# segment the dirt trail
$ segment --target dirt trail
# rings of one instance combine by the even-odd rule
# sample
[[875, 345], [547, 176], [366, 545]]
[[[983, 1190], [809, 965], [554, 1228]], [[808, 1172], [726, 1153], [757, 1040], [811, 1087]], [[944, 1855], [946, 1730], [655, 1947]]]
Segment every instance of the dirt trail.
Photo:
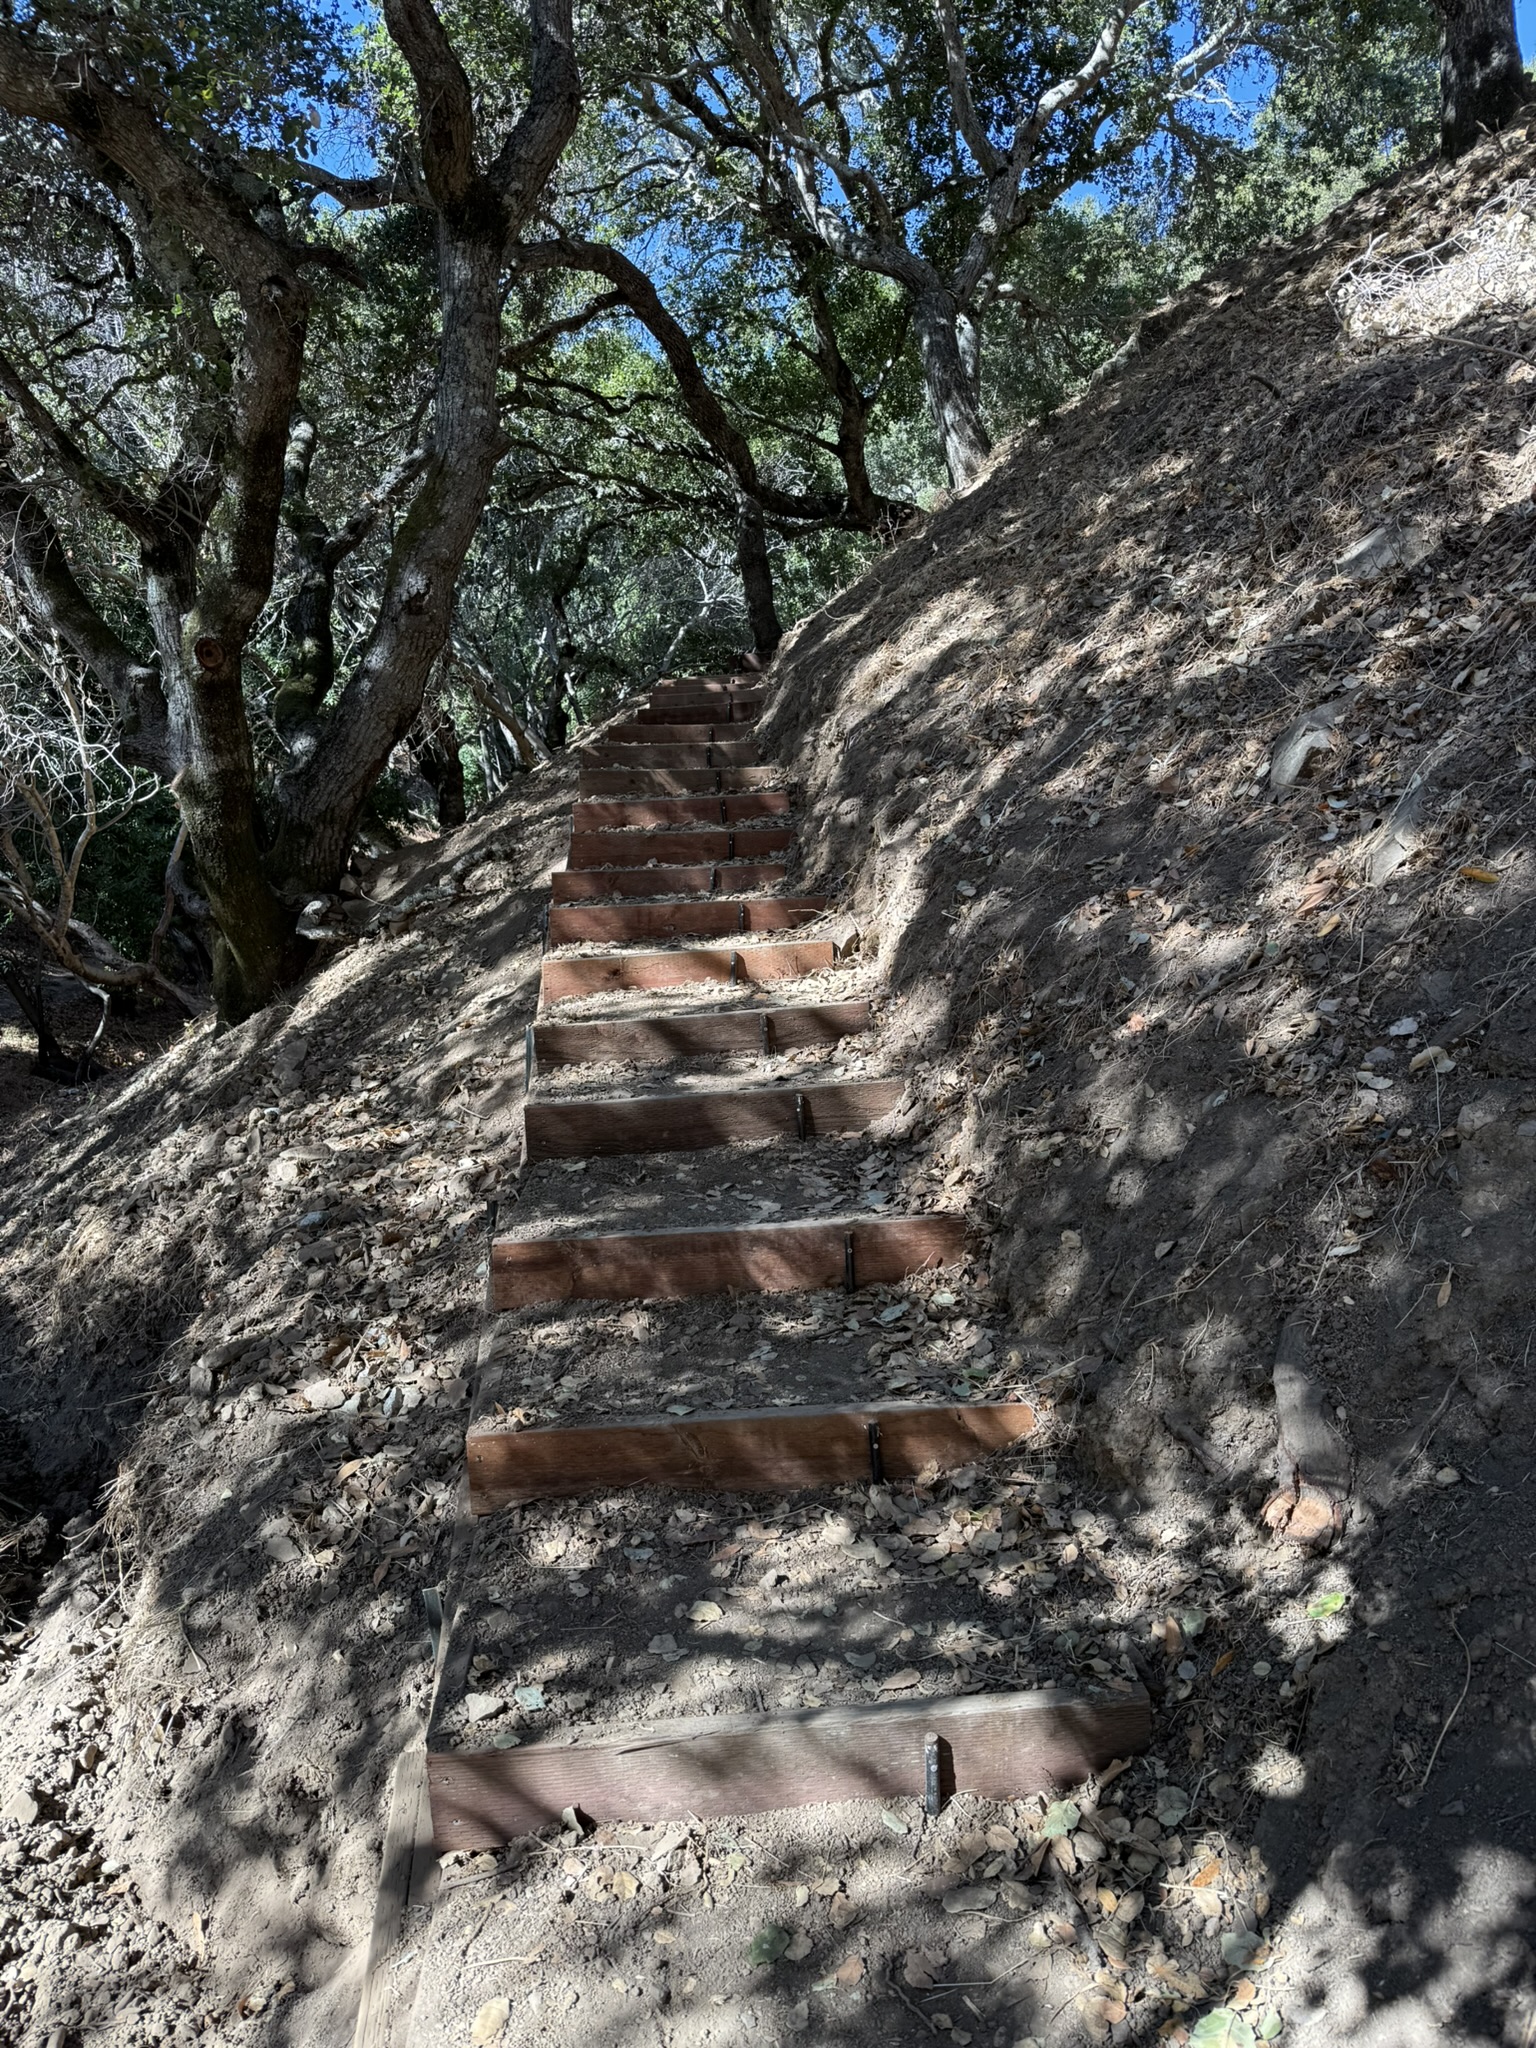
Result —
[[[421, 1731], [435, 1672], [422, 1591], [448, 1584], [494, 1198], [501, 1228], [547, 1232], [906, 1205], [963, 1210], [978, 1239], [971, 1271], [898, 1290], [517, 1311], [482, 1364], [485, 1400], [538, 1419], [883, 1392], [918, 1399], [1022, 1392], [1051, 1418], [1036, 1446], [920, 1503], [895, 1494], [713, 1509], [658, 1496], [519, 1510], [484, 1526], [466, 1671], [445, 1696], [445, 1733], [568, 1731], [603, 1716], [865, 1699], [906, 1671], [943, 1690], [1138, 1675], [1159, 1695], [1154, 1740], [1032, 1876], [1041, 1811], [843, 1812], [540, 1844], [451, 1868], [415, 1922], [423, 2039], [463, 2042], [482, 2007], [507, 1999], [506, 2039], [1050, 2042], [1176, 2042], [1216, 2008], [1309, 2047], [1531, 2043], [1536, 1591], [1530, 1484], [1536, 1144], [1533, 872], [1532, 307], [1482, 290], [1489, 236], [1530, 202], [1536, 150], [1521, 132], [1351, 202], [1296, 248], [1264, 250], [1154, 315], [1119, 368], [793, 633], [776, 663], [760, 746], [791, 773], [799, 839], [779, 890], [834, 898], [864, 933], [860, 953], [795, 1000], [872, 999], [878, 1030], [836, 1049], [688, 1064], [677, 1085], [814, 1074], [917, 1076], [899, 1131], [774, 1149], [543, 1163], [519, 1173], [525, 1042], [541, 982], [540, 922], [578, 791], [563, 768], [372, 882], [377, 922], [285, 1006], [220, 1039], [191, 1031], [80, 1102], [18, 1089], [0, 1148], [0, 1375], [10, 1628], [0, 1682], [0, 2041], [317, 2044], [346, 2040], [358, 2006], [395, 1761]], [[1283, 1325], [1304, 1330], [1309, 1380], [1351, 1460], [1344, 1531], [1323, 1557], [1273, 1539], [1262, 1518], [1281, 1450], [1271, 1371]], [[655, 1086], [620, 1067], [546, 1071], [549, 1098]], [[647, 1012], [728, 1007], [720, 991], [651, 992]], [[776, 1963], [750, 1957], [765, 1926], [790, 1936]]]

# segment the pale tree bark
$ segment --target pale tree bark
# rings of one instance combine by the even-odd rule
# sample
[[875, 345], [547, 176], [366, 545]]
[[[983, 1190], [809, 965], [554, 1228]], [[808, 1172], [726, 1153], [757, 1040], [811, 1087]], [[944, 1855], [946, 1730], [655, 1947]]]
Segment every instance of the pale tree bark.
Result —
[[1442, 23], [1440, 65], [1442, 154], [1451, 160], [1465, 153], [1484, 135], [1505, 129], [1532, 97], [1531, 84], [1523, 68], [1516, 29], [1513, 0], [1435, 0]]

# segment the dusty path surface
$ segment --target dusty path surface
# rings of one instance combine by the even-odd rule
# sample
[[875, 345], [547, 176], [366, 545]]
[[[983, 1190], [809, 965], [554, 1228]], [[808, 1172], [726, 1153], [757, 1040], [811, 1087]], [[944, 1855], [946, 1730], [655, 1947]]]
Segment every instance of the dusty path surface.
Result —
[[[381, 918], [286, 1006], [220, 1039], [194, 1031], [82, 1100], [19, 1090], [0, 1147], [0, 1398], [9, 1626], [0, 1681], [0, 2039], [19, 2042], [345, 2042], [358, 2009], [396, 1759], [419, 1735], [435, 1676], [424, 1591], [449, 1585], [470, 1389], [534, 1422], [750, 1401], [1024, 1394], [1049, 1421], [1029, 1451], [927, 1489], [705, 1504], [656, 1494], [522, 1508], [483, 1525], [457, 1730], [570, 1731], [603, 1713], [783, 1707], [1134, 1673], [1158, 1695], [1152, 1749], [1046, 1839], [1041, 1808], [821, 1811], [531, 1843], [449, 1866], [413, 1924], [422, 2039], [460, 2042], [505, 1999], [504, 2039], [701, 2040], [1179, 2041], [1213, 2012], [1311, 2044], [1531, 2044], [1536, 1633], [1531, 1497], [1536, 1149], [1532, 487], [1530, 309], [1477, 298], [1479, 209], [1520, 204], [1536, 155], [1514, 137], [1352, 202], [1295, 249], [1265, 251], [1145, 323], [1140, 352], [795, 632], [776, 662], [759, 743], [791, 777], [798, 837], [781, 892], [834, 897], [864, 937], [814, 996], [876, 1003], [867, 1045], [676, 1070], [679, 1088], [796, 1073], [917, 1077], [897, 1130], [785, 1147], [520, 1165], [525, 1029], [535, 1016], [549, 875], [563, 860], [576, 774], [560, 769], [371, 885]], [[921, 1206], [965, 1213], [977, 1247], [966, 1269], [857, 1295], [526, 1308], [501, 1319], [482, 1358], [488, 1201], [503, 1231]], [[1287, 1323], [1347, 1472], [1333, 1547], [1314, 1554], [1265, 1526], [1284, 1451], [1271, 1371]], [[1463, 278], [1341, 327], [1345, 271], [1363, 258], [1383, 276]], [[550, 1093], [601, 1094], [609, 1075], [545, 1074]], [[790, 1937], [775, 1962], [750, 1952], [765, 1927]]]

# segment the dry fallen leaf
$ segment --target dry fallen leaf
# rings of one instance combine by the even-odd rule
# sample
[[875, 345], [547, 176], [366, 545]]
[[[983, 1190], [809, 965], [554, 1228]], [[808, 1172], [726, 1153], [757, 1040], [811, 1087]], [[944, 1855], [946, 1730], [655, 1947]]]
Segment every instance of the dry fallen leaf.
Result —
[[1235, 1648], [1230, 1648], [1221, 1654], [1213, 1665], [1211, 1673], [1213, 1677], [1225, 1671], [1234, 1661], [1236, 1654]]
[[1328, 937], [1342, 925], [1342, 916], [1337, 912], [1333, 912], [1327, 916], [1319, 927], [1317, 937], [1322, 938]]
[[1230, 2009], [1242, 2010], [1255, 2001], [1257, 1995], [1256, 1988], [1249, 1978], [1243, 1977], [1227, 1993], [1226, 2003]]
[[1200, 1888], [1212, 1885], [1221, 1874], [1222, 1865], [1219, 1859], [1211, 1859], [1191, 1881], [1193, 1887]]
[[1501, 878], [1497, 872], [1481, 866], [1467, 865], [1459, 868], [1459, 874], [1462, 879], [1486, 885], [1496, 885]]
[[510, 2001], [504, 1997], [488, 2001], [481, 2006], [475, 2016], [470, 2029], [470, 2041], [474, 2048], [486, 2048], [486, 2044], [494, 2042], [502, 2033], [510, 2016]]
[[624, 1901], [634, 1900], [639, 1888], [638, 1879], [629, 1871], [617, 1871], [612, 1878], [612, 1889], [615, 1896]]
[[851, 1956], [834, 1973], [834, 1979], [840, 1986], [851, 1987], [858, 1984], [864, 1976], [865, 1966], [863, 1959], [858, 1956]]
[[857, 1918], [858, 1908], [846, 1895], [840, 1894], [830, 1900], [828, 1909], [831, 1924], [840, 1931], [848, 1926]]
[[1447, 1275], [1436, 1292], [1436, 1307], [1443, 1308], [1450, 1302], [1453, 1284], [1451, 1276]]

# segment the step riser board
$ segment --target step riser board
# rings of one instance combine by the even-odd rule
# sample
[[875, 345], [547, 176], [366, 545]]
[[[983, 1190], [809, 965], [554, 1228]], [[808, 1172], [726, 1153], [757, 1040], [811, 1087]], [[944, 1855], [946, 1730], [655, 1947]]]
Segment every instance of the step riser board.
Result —
[[546, 958], [541, 969], [541, 1002], [626, 989], [651, 989], [707, 983], [762, 985], [796, 979], [825, 970], [837, 963], [835, 949], [830, 941], [809, 941], [796, 944], [747, 946], [737, 949], [694, 949], [558, 961]]
[[1036, 1412], [1023, 1402], [940, 1407], [914, 1403], [883, 1403], [864, 1407], [743, 1410], [607, 1424], [501, 1431], [482, 1427], [467, 1434], [466, 1457], [472, 1513], [484, 1516], [508, 1505], [636, 1486], [662, 1485], [700, 1491], [785, 1491], [915, 1477], [927, 1469], [955, 1470], [1028, 1438], [1037, 1426]]
[[862, 1132], [897, 1107], [906, 1085], [901, 1079], [813, 1085], [802, 1089], [723, 1090], [626, 1099], [531, 1101], [525, 1106], [525, 1158], [530, 1161], [666, 1151], [701, 1150], [762, 1140], [796, 1140]]
[[719, 722], [618, 722], [604, 728], [594, 744], [603, 745], [679, 745], [702, 746], [729, 739], [742, 740], [742, 734], [732, 731], [730, 722], [723, 719]]
[[548, 942], [551, 948], [577, 943], [610, 943], [674, 937], [710, 937], [796, 929], [826, 912], [827, 898], [749, 899], [723, 900], [703, 898], [693, 903], [557, 904], [549, 915]]
[[554, 904], [595, 901], [612, 897], [640, 898], [690, 896], [728, 896], [781, 887], [788, 873], [784, 865], [739, 862], [685, 867], [594, 868], [554, 871], [551, 880], [551, 899]]
[[710, 721], [721, 727], [748, 728], [762, 716], [762, 707], [759, 703], [679, 698], [665, 701], [656, 708], [644, 708], [632, 714], [633, 722], [647, 729], [672, 725], [683, 719], [694, 722]]
[[583, 766], [595, 769], [677, 768], [690, 769], [753, 766], [761, 762], [755, 741], [739, 740], [703, 744], [596, 744], [583, 750], [578, 758]]
[[924, 1796], [926, 1737], [938, 1736], [941, 1797], [963, 1792], [1002, 1801], [1070, 1787], [1147, 1747], [1152, 1731], [1149, 1696], [1139, 1687], [1123, 1696], [1088, 1700], [1057, 1691], [907, 1701], [895, 1704], [656, 1723], [616, 1741], [435, 1754], [427, 1762], [436, 1851], [487, 1850], [555, 1823], [567, 1806], [596, 1822], [646, 1822], [766, 1811], [854, 1799], [920, 1799]]
[[[787, 792], [770, 791], [724, 797], [706, 796], [624, 802], [588, 801], [573, 805], [573, 830], [578, 833], [606, 829], [631, 831], [691, 825], [729, 827], [766, 818], [788, 816], [792, 806]], [[639, 857], [633, 849], [629, 858]]]
[[544, 1024], [533, 1026], [535, 1059], [539, 1067], [611, 1061], [662, 1063], [688, 1055], [731, 1052], [762, 1053], [829, 1044], [870, 1029], [870, 1004], [863, 1002], [798, 1008], [756, 1009], [673, 1017], [563, 1024]]
[[962, 1259], [968, 1246], [964, 1219], [952, 1214], [906, 1218], [835, 1220], [755, 1226], [719, 1231], [679, 1231], [524, 1241], [501, 1239], [491, 1245], [489, 1304], [495, 1310], [576, 1299], [677, 1299], [739, 1291], [759, 1293], [815, 1291], [847, 1285], [851, 1238], [854, 1287], [897, 1281]]
[[766, 684], [759, 678], [723, 677], [704, 676], [695, 678], [662, 678], [653, 687], [648, 701], [652, 704], [664, 703], [679, 695], [691, 695], [716, 700], [738, 701], [744, 698], [761, 702], [766, 698]]
[[782, 770], [774, 766], [707, 768], [581, 768], [578, 792], [580, 797], [628, 796], [637, 797], [700, 794], [729, 794], [780, 787], [785, 779]]
[[793, 828], [778, 826], [746, 826], [739, 829], [720, 828], [685, 831], [658, 831], [641, 835], [615, 831], [573, 831], [567, 858], [567, 870], [630, 869], [653, 859], [661, 866], [714, 864], [739, 860], [758, 861], [786, 851], [796, 843]]

